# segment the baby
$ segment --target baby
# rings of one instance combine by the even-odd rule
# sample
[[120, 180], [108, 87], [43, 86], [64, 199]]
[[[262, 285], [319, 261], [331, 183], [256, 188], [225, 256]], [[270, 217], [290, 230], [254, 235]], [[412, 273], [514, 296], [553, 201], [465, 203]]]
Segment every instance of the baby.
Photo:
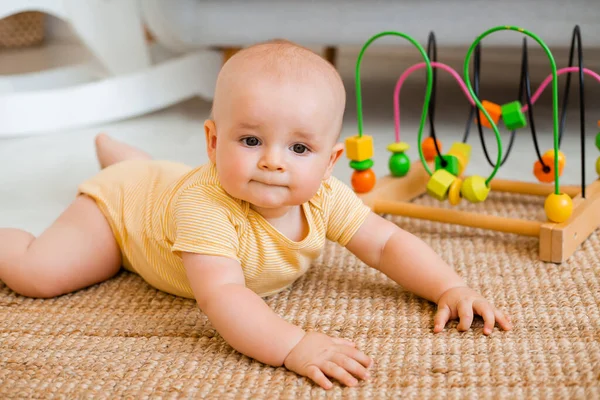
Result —
[[349, 341], [315, 332], [308, 332], [285, 321], [272, 311], [261, 298], [285, 289], [305, 273], [328, 239], [341, 244], [367, 264], [380, 271], [408, 290], [438, 305], [433, 332], [441, 332], [449, 320], [459, 318], [458, 331], [470, 329], [475, 312], [484, 318], [484, 334], [491, 334], [496, 322], [505, 330], [512, 329], [509, 319], [470, 287], [423, 241], [369, 210], [349, 187], [330, 175], [344, 148], [339, 141], [345, 105], [345, 90], [338, 72], [317, 54], [289, 42], [277, 41], [254, 45], [233, 56], [221, 69], [216, 85], [212, 117], [204, 123], [209, 163], [195, 168], [172, 162], [153, 160], [147, 153], [100, 134], [95, 141], [101, 172], [79, 186], [77, 197], [49, 228], [37, 238], [22, 230], [0, 228], [0, 280], [20, 295], [42, 298], [57, 296], [99, 283], [114, 276], [121, 267], [138, 274], [155, 288], [172, 294], [195, 299], [214, 327], [233, 348], [254, 359], [273, 366], [283, 366], [329, 389], [333, 378], [352, 387], [361, 379], [368, 379], [372, 360]]

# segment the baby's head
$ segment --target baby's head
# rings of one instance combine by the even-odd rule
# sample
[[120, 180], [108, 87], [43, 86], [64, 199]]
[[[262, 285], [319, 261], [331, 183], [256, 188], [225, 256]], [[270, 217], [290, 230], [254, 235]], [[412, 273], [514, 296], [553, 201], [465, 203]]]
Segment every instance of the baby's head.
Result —
[[223, 188], [232, 196], [249, 202], [257, 209], [276, 209], [304, 203], [314, 196], [323, 180], [329, 178], [335, 163], [343, 152], [343, 145], [338, 143], [345, 105], [345, 91], [341, 78], [333, 66], [314, 52], [289, 42], [277, 41], [252, 46], [239, 52], [227, 61], [218, 76], [213, 105], [213, 118], [205, 122], [205, 128], [209, 158], [215, 164]]

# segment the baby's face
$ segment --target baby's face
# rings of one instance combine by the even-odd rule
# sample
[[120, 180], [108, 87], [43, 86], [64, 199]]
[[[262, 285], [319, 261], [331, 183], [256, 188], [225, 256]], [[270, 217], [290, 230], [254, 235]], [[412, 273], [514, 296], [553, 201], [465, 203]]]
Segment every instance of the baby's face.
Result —
[[251, 81], [237, 86], [235, 90], [220, 98], [219, 111], [215, 118], [216, 134], [213, 139], [215, 148], [213, 157], [222, 186], [232, 196], [246, 201], [260, 209], [273, 209], [301, 204], [311, 199], [320, 187], [322, 180], [328, 178], [335, 163], [343, 151], [343, 145], [336, 143], [340, 127], [343, 110], [339, 103], [339, 95], [311, 80], [271, 79], [261, 79], [257, 77]]

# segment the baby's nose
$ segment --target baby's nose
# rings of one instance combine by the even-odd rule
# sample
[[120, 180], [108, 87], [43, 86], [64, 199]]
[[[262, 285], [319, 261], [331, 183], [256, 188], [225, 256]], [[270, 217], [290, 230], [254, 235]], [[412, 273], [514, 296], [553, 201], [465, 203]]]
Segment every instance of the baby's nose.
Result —
[[269, 151], [264, 154], [259, 163], [259, 168], [272, 171], [284, 171], [285, 168], [282, 156], [276, 151]]

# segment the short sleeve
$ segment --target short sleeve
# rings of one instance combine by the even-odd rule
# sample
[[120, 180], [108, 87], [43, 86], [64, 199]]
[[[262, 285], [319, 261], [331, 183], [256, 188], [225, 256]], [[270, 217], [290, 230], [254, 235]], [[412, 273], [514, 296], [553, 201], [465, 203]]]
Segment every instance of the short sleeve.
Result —
[[233, 219], [231, 209], [227, 202], [221, 201], [216, 194], [210, 194], [211, 190], [203, 187], [194, 186], [186, 189], [178, 197], [173, 210], [175, 237], [173, 242], [172, 251], [182, 251], [207, 255], [222, 256], [239, 260], [237, 255], [239, 246], [238, 235]]
[[334, 177], [330, 177], [326, 182], [330, 189], [325, 191], [327, 198], [325, 202], [325, 211], [327, 218], [327, 239], [338, 243], [343, 246], [347, 244], [358, 230], [363, 223], [371, 211], [349, 186]]

